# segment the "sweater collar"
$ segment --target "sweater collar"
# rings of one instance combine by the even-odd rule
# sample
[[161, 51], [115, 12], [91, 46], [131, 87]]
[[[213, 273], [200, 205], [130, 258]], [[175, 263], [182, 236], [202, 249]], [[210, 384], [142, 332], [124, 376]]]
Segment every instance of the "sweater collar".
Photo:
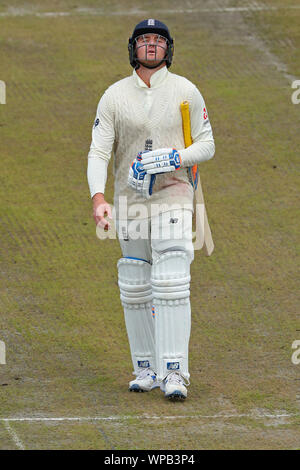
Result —
[[[156, 88], [160, 86], [166, 79], [168, 75], [168, 70], [166, 66], [164, 66], [153, 74], [150, 79], [150, 88]], [[144, 88], [148, 88], [148, 87], [145, 83], [138, 75], [136, 71], [137, 70], [133, 70], [133, 75], [135, 82], [138, 87]]]

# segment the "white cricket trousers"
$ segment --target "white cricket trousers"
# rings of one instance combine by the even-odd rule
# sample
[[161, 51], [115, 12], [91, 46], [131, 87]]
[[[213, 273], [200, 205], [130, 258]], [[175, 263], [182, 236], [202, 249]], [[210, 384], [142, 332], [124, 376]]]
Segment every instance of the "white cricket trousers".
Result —
[[125, 321], [135, 376], [144, 368], [151, 367], [157, 375], [159, 381], [163, 380], [170, 372], [177, 371], [185, 378], [189, 380], [188, 359], [188, 350], [191, 322], [190, 291], [190, 265], [194, 258], [194, 251], [192, 237], [192, 211], [188, 209], [173, 209], [145, 219], [121, 220], [116, 221], [117, 232], [123, 257], [118, 261], [118, 274], [121, 300], [124, 310]]

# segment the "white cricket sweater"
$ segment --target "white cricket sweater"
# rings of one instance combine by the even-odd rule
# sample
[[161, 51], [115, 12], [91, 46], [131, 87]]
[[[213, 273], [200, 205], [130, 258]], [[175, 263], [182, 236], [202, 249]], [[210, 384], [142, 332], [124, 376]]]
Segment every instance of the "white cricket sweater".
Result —
[[[112, 152], [114, 156], [114, 201], [117, 217], [130, 219], [149, 217], [155, 205], [156, 213], [166, 211], [170, 205], [187, 206], [193, 207], [193, 189], [188, 179], [186, 167], [208, 160], [213, 157], [215, 149], [212, 131], [203, 97], [195, 85], [185, 78], [169, 72], [166, 66], [152, 75], [149, 88], [134, 70], [132, 75], [117, 82], [108, 88], [100, 100], [92, 133], [92, 140], [88, 158], [88, 167], [87, 174], [91, 197], [98, 192], [104, 193], [107, 176], [107, 168]], [[128, 174], [131, 163], [140, 151], [144, 151], [146, 139], [152, 140], [152, 150], [169, 147], [178, 149], [182, 160], [182, 168], [174, 172], [157, 175], [152, 195], [149, 200], [142, 199], [134, 190], [127, 186]], [[193, 144], [185, 150], [180, 107], [180, 102], [189, 101]], [[143, 210], [139, 212], [136, 204], [143, 204]]]

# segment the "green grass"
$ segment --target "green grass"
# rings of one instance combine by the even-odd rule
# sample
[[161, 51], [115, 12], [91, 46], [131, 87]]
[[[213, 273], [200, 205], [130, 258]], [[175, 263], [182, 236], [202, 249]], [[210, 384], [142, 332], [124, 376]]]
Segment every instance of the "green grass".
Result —
[[286, 65], [288, 73], [293, 75], [299, 80], [300, 46], [300, 34], [299, 27], [300, 15], [299, 2], [296, 0], [280, 1], [282, 0], [270, 0], [263, 3], [271, 7], [276, 7], [278, 9], [261, 11], [252, 11], [248, 18], [251, 24], [256, 26], [258, 34], [262, 37], [268, 48], [273, 53]]
[[[1, 210], [0, 338], [7, 344], [7, 366], [0, 366], [1, 416], [131, 416], [123, 421], [76, 424], [40, 424], [18, 423], [13, 426], [29, 448], [147, 448], [151, 449], [252, 448], [296, 448], [298, 440], [295, 418], [287, 418], [280, 429], [265, 420], [254, 420], [262, 429], [253, 429], [253, 419], [245, 417], [242, 422], [204, 420], [199, 417], [223, 412], [249, 414], [255, 411], [299, 413], [299, 403], [296, 398], [299, 370], [291, 363], [292, 343], [299, 336], [297, 268], [299, 264], [297, 181], [299, 137], [299, 107], [291, 104], [291, 89], [287, 79], [264, 61], [264, 53], [238, 38], [242, 31], [234, 27], [236, 17], [205, 13], [183, 15], [164, 12], [163, 18], [171, 27], [176, 43], [173, 72], [186, 76], [198, 86], [205, 97], [216, 140], [216, 157], [201, 167], [201, 179], [216, 248], [211, 259], [198, 252], [192, 265], [191, 296], [193, 315], [190, 355], [191, 384], [187, 403], [175, 404], [166, 401], [158, 389], [151, 394], [129, 394], [126, 389], [131, 376], [131, 362], [117, 283], [116, 263], [121, 254], [117, 240], [102, 242], [96, 238], [86, 177], [87, 156], [97, 103], [102, 93], [111, 83], [131, 73], [126, 46], [128, 36], [135, 23], [146, 15], [87, 15], [53, 18], [41, 18], [32, 16], [0, 17], [0, 78], [7, 84], [7, 105], [0, 106]], [[254, 28], [269, 44], [281, 34], [299, 48], [298, 36], [288, 16], [274, 11], [245, 14], [246, 28]], [[40, 11], [71, 11], [75, 2], [22, 2], [24, 7], [32, 5]], [[299, 67], [298, 51], [285, 57], [275, 45], [274, 51], [287, 65], [289, 73], [296, 74]], [[0, 422], [1, 448], [13, 446]], [[166, 421], [163, 417], [172, 415], [200, 416], [191, 420]], [[106, 197], [112, 203], [113, 179], [110, 166]], [[162, 417], [161, 422], [135, 419], [144, 414]], [[180, 3], [164, 0], [162, 8], [180, 9]], [[158, 16], [158, 3], [153, 3], [146, 16]], [[115, 1], [110, 8], [124, 10], [123, 3]], [[85, 1], [84, 6], [95, 7], [99, 2]], [[227, 22], [232, 21], [232, 38], [228, 34]], [[108, 1], [100, 6], [109, 13]], [[127, 2], [128, 8], [134, 8], [134, 2]]]

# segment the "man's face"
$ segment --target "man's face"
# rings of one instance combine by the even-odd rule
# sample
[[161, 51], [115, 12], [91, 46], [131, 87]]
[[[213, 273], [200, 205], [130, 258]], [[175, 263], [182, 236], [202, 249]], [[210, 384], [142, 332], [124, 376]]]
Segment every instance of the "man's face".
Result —
[[155, 65], [160, 63], [165, 56], [167, 48], [167, 40], [163, 37], [157, 34], [149, 33], [136, 37], [136, 56], [140, 63], [144, 63], [148, 65]]

